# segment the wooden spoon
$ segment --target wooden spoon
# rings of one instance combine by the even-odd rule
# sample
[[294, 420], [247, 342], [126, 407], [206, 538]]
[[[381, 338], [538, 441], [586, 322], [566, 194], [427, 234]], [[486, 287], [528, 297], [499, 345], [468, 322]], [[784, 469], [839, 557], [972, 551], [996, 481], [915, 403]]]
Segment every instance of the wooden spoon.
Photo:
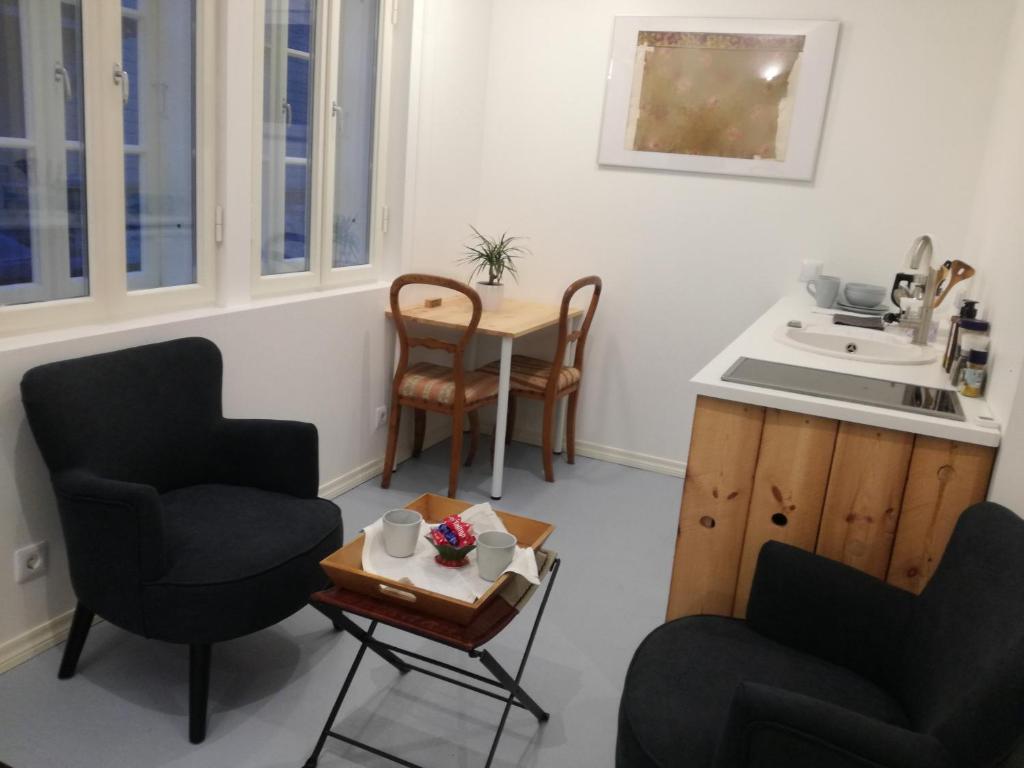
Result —
[[946, 262], [943, 266], [937, 289], [938, 294], [932, 308], [938, 308], [948, 295], [955, 285], [975, 275], [975, 269], [964, 262], [956, 260]]

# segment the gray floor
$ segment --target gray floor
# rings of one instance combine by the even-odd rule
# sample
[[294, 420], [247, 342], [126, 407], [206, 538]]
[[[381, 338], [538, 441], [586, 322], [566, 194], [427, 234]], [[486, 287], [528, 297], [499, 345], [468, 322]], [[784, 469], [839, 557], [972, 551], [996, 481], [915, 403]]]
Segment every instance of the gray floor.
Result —
[[[208, 739], [197, 748], [187, 742], [187, 653], [183, 647], [140, 639], [105, 623], [94, 626], [73, 681], [55, 679], [61, 648], [52, 649], [0, 677], [0, 760], [16, 768], [210, 767], [299, 768], [305, 761], [358, 646], [351, 636], [335, 634], [320, 615], [308, 608], [272, 629], [214, 647]], [[524, 678], [524, 686], [553, 716], [543, 727], [523, 710], [513, 709], [494, 766], [595, 767], [612, 766], [618, 696], [631, 653], [646, 633], [663, 620], [681, 480], [583, 458], [574, 467], [558, 462], [556, 484], [543, 483], [538, 449], [515, 443], [508, 454], [503, 508], [553, 522], [558, 527], [549, 544], [564, 560]], [[387, 665], [368, 654], [335, 727], [340, 730], [436, 768], [482, 766], [502, 704], [414, 673], [401, 678]], [[375, 479], [339, 497], [348, 537], [377, 516], [427, 490], [443, 492], [447, 474], [446, 442], [403, 465], [386, 492]], [[516, 662], [540, 600], [533, 600], [527, 611], [489, 646], [507, 667]], [[321, 768], [394, 765], [331, 739], [320, 761]], [[487, 500], [490, 474], [483, 456], [463, 476], [459, 496], [468, 500]], [[466, 657], [387, 629], [381, 637], [460, 664]]]

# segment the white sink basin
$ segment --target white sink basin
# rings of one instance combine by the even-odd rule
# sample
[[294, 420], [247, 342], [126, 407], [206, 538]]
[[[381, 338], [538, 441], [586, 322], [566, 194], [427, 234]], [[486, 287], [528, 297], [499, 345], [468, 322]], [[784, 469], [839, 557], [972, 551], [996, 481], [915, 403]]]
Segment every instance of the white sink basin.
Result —
[[785, 344], [806, 351], [821, 355], [872, 363], [899, 365], [919, 365], [933, 362], [938, 355], [934, 349], [911, 344], [901, 338], [887, 335], [877, 331], [855, 329], [833, 326], [815, 326], [800, 328], [784, 326], [776, 333], [776, 339]]

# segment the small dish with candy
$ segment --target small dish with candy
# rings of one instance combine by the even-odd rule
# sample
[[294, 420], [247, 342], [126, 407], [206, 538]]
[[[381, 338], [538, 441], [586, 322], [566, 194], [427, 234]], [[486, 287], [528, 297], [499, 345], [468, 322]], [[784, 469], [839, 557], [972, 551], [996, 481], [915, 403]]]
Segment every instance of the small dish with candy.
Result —
[[467, 555], [476, 548], [476, 538], [471, 524], [464, 522], [459, 515], [452, 515], [445, 518], [443, 522], [430, 530], [429, 534], [425, 537], [434, 546], [438, 553], [435, 557], [435, 561], [444, 567], [459, 568], [468, 564]]

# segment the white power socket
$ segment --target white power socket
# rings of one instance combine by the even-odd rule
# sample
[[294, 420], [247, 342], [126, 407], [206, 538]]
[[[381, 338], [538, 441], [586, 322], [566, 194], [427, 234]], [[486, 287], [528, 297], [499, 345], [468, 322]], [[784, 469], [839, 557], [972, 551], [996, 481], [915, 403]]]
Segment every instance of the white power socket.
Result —
[[388, 414], [387, 409], [383, 406], [378, 406], [375, 410], [373, 416], [372, 430], [375, 431], [387, 425], [388, 419]]
[[14, 563], [15, 579], [17, 583], [23, 583], [47, 574], [49, 564], [49, 546], [47, 541], [41, 541], [22, 547], [14, 552]]

